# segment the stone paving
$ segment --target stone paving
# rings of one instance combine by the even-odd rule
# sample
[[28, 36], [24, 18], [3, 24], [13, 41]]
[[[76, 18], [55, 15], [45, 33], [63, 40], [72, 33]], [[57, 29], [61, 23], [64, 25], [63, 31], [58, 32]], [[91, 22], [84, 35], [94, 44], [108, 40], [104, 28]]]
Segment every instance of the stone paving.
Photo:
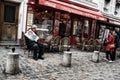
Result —
[[94, 52], [83, 52], [79, 50], [75, 49], [71, 49], [72, 55], [72, 66], [70, 67], [64, 67], [61, 65], [62, 61], [62, 54], [56, 53], [45, 53], [44, 57], [46, 58], [43, 60], [38, 60], [36, 61], [31, 58], [28, 58], [24, 53], [23, 49], [16, 47], [16, 52], [20, 54], [20, 58], [19, 63], [20, 61], [20, 67], [21, 71], [20, 73], [15, 75], [5, 74], [3, 70], [3, 64], [6, 64], [7, 54], [9, 51], [10, 53], [10, 49], [7, 49], [3, 47], [0, 47], [0, 55], [1, 53], [0, 60], [1, 58], [0, 63], [1, 63], [0, 68], [0, 80], [120, 80], [120, 59], [117, 59], [115, 62], [111, 63], [108, 62], [103, 60], [103, 59], [105, 56], [105, 54], [101, 52], [100, 55], [100, 61], [99, 63], [95, 63], [91, 61], [91, 57], [93, 53]]

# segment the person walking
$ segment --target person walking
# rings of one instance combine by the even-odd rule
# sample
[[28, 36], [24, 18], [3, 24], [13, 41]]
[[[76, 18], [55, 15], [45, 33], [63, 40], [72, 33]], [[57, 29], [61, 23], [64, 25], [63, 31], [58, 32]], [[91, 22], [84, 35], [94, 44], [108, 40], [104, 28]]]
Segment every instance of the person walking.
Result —
[[105, 46], [106, 44], [105, 48], [106, 54], [106, 58], [109, 62], [113, 62], [113, 53], [114, 55], [113, 51], [114, 53], [114, 48], [111, 48], [111, 45], [114, 44], [114, 37], [112, 33], [112, 31], [110, 31], [108, 35], [108, 37], [105, 42]]

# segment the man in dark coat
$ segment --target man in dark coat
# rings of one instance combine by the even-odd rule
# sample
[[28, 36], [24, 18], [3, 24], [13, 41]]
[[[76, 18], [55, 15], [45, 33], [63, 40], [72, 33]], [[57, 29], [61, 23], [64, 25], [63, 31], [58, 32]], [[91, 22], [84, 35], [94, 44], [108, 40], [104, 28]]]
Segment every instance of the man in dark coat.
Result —
[[118, 33], [116, 29], [113, 34], [114, 34], [114, 40], [115, 46], [113, 54], [113, 60], [115, 60], [116, 54], [116, 50], [119, 46], [119, 38], [120, 40], [119, 35], [119, 31]]
[[[25, 37], [26, 44], [28, 48], [29, 49], [33, 49], [34, 53], [33, 54], [33, 58], [34, 60], [41, 59], [43, 60], [45, 58], [42, 57], [44, 53], [44, 45], [42, 43], [29, 39], [26, 35]], [[36, 35], [36, 27], [35, 26], [37, 25], [33, 25], [31, 29]]]
[[59, 30], [59, 36], [61, 36], [61, 38], [65, 37], [66, 27], [66, 21], [62, 21], [64, 22], [60, 23]]

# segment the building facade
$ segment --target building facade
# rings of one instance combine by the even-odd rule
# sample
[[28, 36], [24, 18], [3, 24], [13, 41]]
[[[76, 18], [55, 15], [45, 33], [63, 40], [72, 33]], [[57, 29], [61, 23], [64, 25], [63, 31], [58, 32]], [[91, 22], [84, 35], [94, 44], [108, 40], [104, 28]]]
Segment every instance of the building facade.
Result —
[[[71, 40], [71, 44], [74, 45], [75, 43], [75, 37], [79, 37], [81, 42], [82, 42], [82, 39], [86, 40], [86, 41], [93, 37], [94, 34], [93, 34], [95, 30], [96, 22], [98, 20], [102, 21], [106, 21], [106, 17], [105, 17], [100, 13], [98, 9], [97, 4], [90, 0], [89, 1], [87, 0], [86, 1], [82, 0], [75, 0], [77, 1], [69, 0], [30, 0], [28, 1], [27, 14], [27, 25], [26, 29], [32, 28], [31, 27], [31, 25], [34, 24], [38, 25], [38, 28], [43, 30], [44, 29], [49, 29], [49, 33], [55, 36], [59, 36], [59, 26], [62, 21], [65, 21], [66, 23], [66, 28], [63, 29], [66, 29], [65, 36], [69, 37]], [[86, 5], [87, 3], [87, 7]]]
[[104, 33], [103, 31], [105, 31], [105, 29], [110, 29], [114, 30], [115, 29], [119, 31], [120, 31], [120, 0], [99, 0], [98, 2], [98, 6], [100, 11], [103, 15], [107, 17], [107, 22], [104, 22], [98, 21], [97, 29], [96, 32], [97, 30], [96, 34], [97, 32], [96, 38], [98, 38], [103, 34], [99, 34], [103, 32]]
[[27, 4], [27, 0], [1, 0], [0, 5], [0, 43], [9, 43], [6, 45], [11, 45], [12, 43], [19, 44], [19, 42], [22, 36], [22, 32], [25, 32], [26, 24], [26, 20]]

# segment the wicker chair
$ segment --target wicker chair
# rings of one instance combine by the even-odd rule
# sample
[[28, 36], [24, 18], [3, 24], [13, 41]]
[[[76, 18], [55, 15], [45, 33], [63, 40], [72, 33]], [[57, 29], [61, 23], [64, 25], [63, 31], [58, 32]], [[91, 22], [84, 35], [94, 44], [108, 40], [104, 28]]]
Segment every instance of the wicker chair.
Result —
[[80, 42], [80, 38], [79, 37], [75, 37], [76, 43], [77, 48], [82, 49], [82, 45], [84, 45]]
[[86, 50], [86, 49], [88, 46], [88, 44], [86, 40], [83, 40], [82, 45], [82, 51]]
[[101, 44], [98, 39], [95, 39], [94, 44], [94, 50], [96, 50], [100, 51], [101, 45]]
[[60, 51], [69, 51], [71, 46], [70, 45], [70, 39], [67, 37], [65, 37], [61, 39], [60, 44], [61, 48], [60, 46]]
[[88, 46], [87, 51], [94, 51], [94, 40], [92, 39], [91, 38], [88, 42]]
[[46, 37], [45, 40], [43, 44], [45, 47], [45, 51], [50, 51], [51, 39], [52, 41], [53, 37], [54, 36], [50, 35]]
[[94, 49], [94, 45], [93, 44], [94, 40], [92, 39], [91, 38], [88, 42], [86, 41], [83, 42], [83, 46], [82, 50], [91, 51], [95, 50]]
[[54, 52], [55, 50], [59, 51], [60, 38], [60, 36], [55, 36], [57, 37], [52, 38], [50, 42], [50, 50]]

